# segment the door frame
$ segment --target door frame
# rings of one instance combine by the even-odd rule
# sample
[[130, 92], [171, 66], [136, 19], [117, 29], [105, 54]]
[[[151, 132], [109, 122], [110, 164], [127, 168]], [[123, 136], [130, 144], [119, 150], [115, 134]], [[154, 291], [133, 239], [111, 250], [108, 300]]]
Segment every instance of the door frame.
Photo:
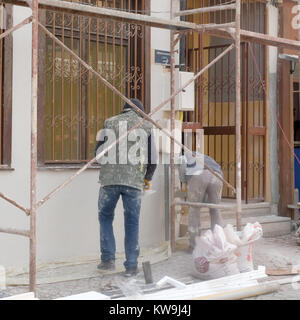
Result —
[[[278, 211], [279, 215], [294, 218], [294, 210], [288, 208], [288, 205], [294, 203], [294, 156], [286, 140], [281, 131], [278, 134], [278, 153], [279, 175], [279, 196]], [[294, 127], [293, 104], [293, 76], [290, 71], [290, 61], [279, 59], [278, 63], [279, 71], [279, 87], [280, 89], [278, 93], [278, 118], [284, 132], [291, 146], [294, 146]]]

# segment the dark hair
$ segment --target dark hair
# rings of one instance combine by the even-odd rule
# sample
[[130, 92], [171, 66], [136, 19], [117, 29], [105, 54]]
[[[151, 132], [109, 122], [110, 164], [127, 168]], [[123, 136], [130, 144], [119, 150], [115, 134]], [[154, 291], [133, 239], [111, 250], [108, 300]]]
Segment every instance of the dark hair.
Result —
[[[139, 99], [132, 98], [129, 100], [141, 110], [144, 111], [144, 107], [142, 103]], [[124, 105], [124, 109], [134, 109], [133, 107], [126, 102]]]

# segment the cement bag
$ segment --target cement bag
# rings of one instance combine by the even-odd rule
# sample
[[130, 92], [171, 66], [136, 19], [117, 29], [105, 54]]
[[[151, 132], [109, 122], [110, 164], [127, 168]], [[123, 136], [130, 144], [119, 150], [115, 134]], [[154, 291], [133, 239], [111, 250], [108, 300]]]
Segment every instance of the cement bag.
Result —
[[248, 272], [253, 270], [254, 268], [253, 264], [254, 242], [261, 238], [263, 234], [262, 227], [258, 222], [254, 223], [255, 224], [248, 223], [241, 232], [235, 231], [232, 225], [227, 225], [224, 229], [227, 241], [237, 246], [235, 253], [237, 257], [237, 264], [240, 272]]
[[231, 275], [239, 273], [239, 270], [237, 266], [237, 258], [234, 252], [237, 248], [235, 244], [230, 244], [226, 239], [226, 237], [223, 228], [218, 225], [216, 225], [213, 232], [209, 230], [202, 236], [196, 238], [196, 244], [195, 248], [193, 252], [193, 271], [194, 276], [200, 279], [205, 280], [209, 280]]

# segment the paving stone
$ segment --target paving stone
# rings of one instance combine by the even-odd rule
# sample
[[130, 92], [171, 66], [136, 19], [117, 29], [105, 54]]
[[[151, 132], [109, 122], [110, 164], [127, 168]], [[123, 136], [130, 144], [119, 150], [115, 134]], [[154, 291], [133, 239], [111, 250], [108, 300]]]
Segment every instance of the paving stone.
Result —
[[[111, 275], [101, 275], [88, 279], [84, 279], [72, 281], [67, 281], [50, 284], [42, 284], [37, 286], [37, 294], [39, 299], [51, 299], [92, 291], [103, 293], [114, 297], [123, 294], [119, 288], [119, 284], [128, 284], [130, 280], [126, 279], [120, 274], [115, 274]], [[291, 234], [273, 238], [262, 238], [255, 244], [254, 251], [254, 266], [264, 265], [268, 268], [273, 268], [286, 267], [292, 265], [300, 265], [300, 246], [297, 245], [297, 239]], [[166, 275], [187, 283], [200, 281], [191, 277], [192, 263], [192, 255], [184, 251], [176, 251], [169, 259], [152, 265], [151, 267], [154, 282], [156, 282]], [[262, 295], [247, 299], [252, 300], [300, 300], [300, 282], [293, 286], [289, 284], [281, 286], [279, 291], [269, 294]], [[20, 286], [16, 287], [9, 287], [1, 294], [11, 295], [28, 292], [28, 286]], [[147, 288], [142, 270], [135, 278], [135, 288], [142, 290]], [[269, 279], [280, 279], [275, 277]], [[69, 273], [73, 269], [68, 269]]]

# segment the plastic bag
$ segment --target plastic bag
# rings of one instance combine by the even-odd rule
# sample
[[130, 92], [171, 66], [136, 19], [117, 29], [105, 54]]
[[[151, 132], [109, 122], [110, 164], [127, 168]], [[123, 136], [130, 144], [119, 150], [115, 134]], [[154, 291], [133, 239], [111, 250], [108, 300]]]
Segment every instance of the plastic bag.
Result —
[[196, 238], [196, 246], [193, 253], [193, 259], [194, 275], [198, 278], [203, 280], [207, 280], [214, 279], [239, 273], [239, 270], [236, 262], [237, 258], [234, 252], [236, 250], [237, 246], [228, 242], [225, 234], [223, 228], [218, 225], [216, 225], [213, 232], [209, 230], [202, 236]]
[[253, 264], [254, 242], [255, 241], [262, 237], [263, 233], [262, 226], [257, 222], [253, 224], [248, 223], [241, 232], [236, 232], [232, 225], [227, 225], [224, 229], [227, 241], [237, 246], [235, 253], [237, 257], [237, 264], [240, 272], [248, 272], [253, 270], [254, 268]]
[[247, 224], [244, 228], [241, 235], [241, 240], [244, 244], [250, 241], [255, 241], [262, 237], [263, 233], [262, 226], [257, 222], [253, 223], [255, 224], [247, 223]]

